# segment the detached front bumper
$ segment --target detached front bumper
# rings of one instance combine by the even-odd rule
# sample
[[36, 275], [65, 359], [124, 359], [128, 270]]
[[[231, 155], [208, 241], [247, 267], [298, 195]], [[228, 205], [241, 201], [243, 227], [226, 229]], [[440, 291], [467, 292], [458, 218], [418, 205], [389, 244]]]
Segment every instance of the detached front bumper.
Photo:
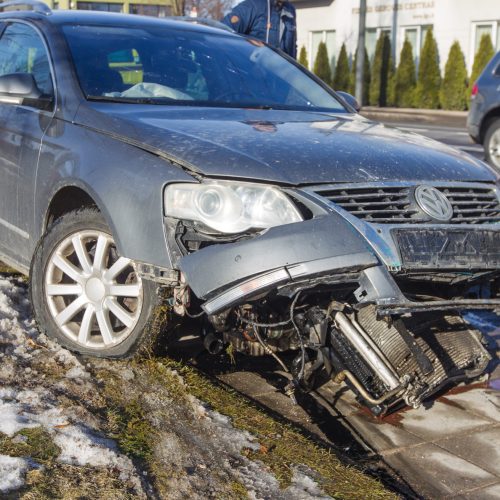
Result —
[[[202, 309], [210, 315], [219, 313], [235, 305], [242, 304], [274, 289], [285, 295], [303, 288], [310, 288], [318, 284], [353, 283], [356, 297], [360, 304], [372, 303], [376, 305], [378, 317], [438, 310], [444, 311], [452, 309], [500, 309], [500, 299], [435, 300], [426, 302], [415, 302], [406, 298], [385, 265], [363, 235], [340, 215], [334, 213], [306, 221], [272, 228], [260, 236], [241, 242], [209, 246], [180, 259], [179, 266], [193, 292], [202, 302]], [[484, 263], [485, 270], [497, 267], [486, 259]], [[476, 262], [477, 267], [481, 268], [480, 262]], [[475, 260], [469, 255], [469, 261]]]
[[355, 273], [374, 266], [379, 266], [379, 260], [364, 238], [339, 215], [333, 214], [298, 223], [271, 228], [264, 234], [244, 242], [211, 246], [184, 257], [179, 261], [179, 267], [186, 277], [187, 283], [198, 298], [205, 301], [202, 307], [209, 314], [214, 314], [243, 301], [252, 298], [280, 285], [323, 276]]

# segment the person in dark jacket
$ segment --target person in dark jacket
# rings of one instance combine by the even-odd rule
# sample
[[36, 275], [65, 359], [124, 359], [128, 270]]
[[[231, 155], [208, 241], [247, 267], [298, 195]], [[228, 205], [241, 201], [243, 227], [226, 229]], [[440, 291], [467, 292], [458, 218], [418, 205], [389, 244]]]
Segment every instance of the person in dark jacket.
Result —
[[245, 34], [259, 39], [274, 47], [279, 48], [292, 57], [296, 59], [296, 13], [295, 8], [288, 0], [244, 0], [234, 7], [222, 20], [222, 22], [233, 29], [238, 33]]

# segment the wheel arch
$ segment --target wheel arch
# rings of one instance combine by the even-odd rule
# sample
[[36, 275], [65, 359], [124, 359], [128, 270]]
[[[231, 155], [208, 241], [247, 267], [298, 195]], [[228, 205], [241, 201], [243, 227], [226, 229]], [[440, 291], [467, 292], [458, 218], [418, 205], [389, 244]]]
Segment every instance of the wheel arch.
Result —
[[86, 191], [80, 187], [74, 185], [62, 186], [54, 195], [52, 196], [43, 221], [43, 231], [45, 232], [50, 225], [67, 213], [85, 208], [94, 208], [101, 212], [94, 198]]
[[488, 111], [488, 112], [484, 117], [481, 123], [480, 132], [480, 140], [481, 144], [483, 144], [487, 130], [492, 121], [496, 119], [496, 118], [500, 118], [500, 106], [498, 106]]
[[88, 186], [79, 181], [73, 180], [56, 186], [51, 195], [43, 218], [41, 221], [41, 229], [40, 236], [46, 232], [50, 225], [66, 214], [72, 212], [86, 208], [92, 208], [98, 211], [105, 220], [113, 235], [119, 251], [121, 251], [116, 229], [111, 216], [97, 193]]

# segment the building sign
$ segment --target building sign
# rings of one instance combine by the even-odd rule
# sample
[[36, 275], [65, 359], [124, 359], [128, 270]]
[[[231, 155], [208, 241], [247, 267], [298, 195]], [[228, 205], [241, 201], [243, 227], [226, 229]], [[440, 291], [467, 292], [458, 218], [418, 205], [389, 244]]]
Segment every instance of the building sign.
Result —
[[[399, 11], [408, 11], [426, 9], [434, 9], [434, 0], [428, 1], [417, 1], [398, 3], [387, 4], [371, 6], [367, 6], [367, 13], [371, 13], [392, 12], [396, 10]], [[353, 8], [352, 11], [353, 14], [359, 14], [360, 10], [359, 8]]]

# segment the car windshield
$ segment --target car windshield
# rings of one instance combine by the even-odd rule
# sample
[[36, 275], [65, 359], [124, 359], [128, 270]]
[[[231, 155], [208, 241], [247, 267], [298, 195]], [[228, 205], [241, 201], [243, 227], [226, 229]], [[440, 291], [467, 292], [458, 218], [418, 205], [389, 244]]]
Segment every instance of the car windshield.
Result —
[[134, 27], [65, 25], [63, 29], [71, 51], [81, 87], [88, 99], [135, 103], [265, 108], [346, 112], [344, 106], [328, 91], [310, 77], [307, 73], [275, 51], [258, 41], [229, 34], [189, 30], [174, 29], [169, 26]]

